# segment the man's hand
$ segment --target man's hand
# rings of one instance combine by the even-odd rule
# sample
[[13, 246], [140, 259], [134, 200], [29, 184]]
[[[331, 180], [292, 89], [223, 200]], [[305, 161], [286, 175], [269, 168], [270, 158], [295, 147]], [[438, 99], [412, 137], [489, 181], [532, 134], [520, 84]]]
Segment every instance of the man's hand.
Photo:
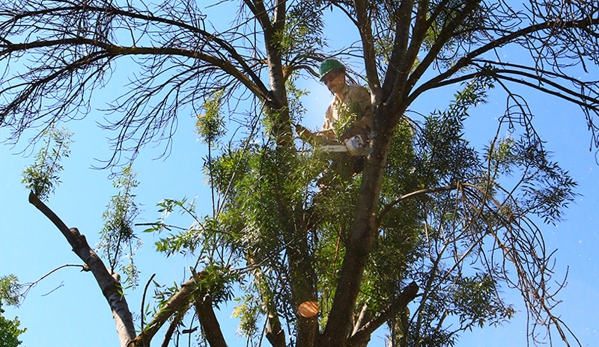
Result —
[[309, 130], [301, 125], [295, 125], [295, 129], [299, 137], [304, 141], [309, 143], [313, 146], [318, 146], [334, 144], [338, 144], [336, 137], [333, 131], [329, 129], [324, 131], [317, 132], [313, 132]]
[[315, 134], [303, 126], [298, 124], [296, 124], [295, 127], [295, 129], [300, 138], [306, 140], [311, 137]]

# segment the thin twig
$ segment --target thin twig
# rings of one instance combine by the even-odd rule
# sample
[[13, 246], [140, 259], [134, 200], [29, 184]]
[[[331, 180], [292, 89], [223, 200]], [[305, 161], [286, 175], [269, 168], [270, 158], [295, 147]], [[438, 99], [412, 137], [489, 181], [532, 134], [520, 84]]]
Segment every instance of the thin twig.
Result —
[[141, 315], [141, 327], [140, 327], [143, 331], [144, 323], [144, 319], [145, 315], [144, 314], [145, 300], [148, 288], [151, 282], [155, 276], [156, 274], [154, 273], [149, 279], [146, 284], [144, 288], [143, 295], [142, 294], [141, 309], [140, 311]]
[[[40, 282], [55, 272], [63, 268], [68, 267], [81, 267], [83, 272], [84, 271], [89, 271], [89, 270], [85, 265], [79, 264], [64, 264], [62, 265], [57, 267], [53, 269], [35, 281], [27, 284], [24, 284], [23, 287], [27, 287], [20, 296], [24, 299], [25, 299], [29, 291], [34, 287]], [[44, 296], [45, 296], [57, 289], [57, 288], [50, 292], [43, 295]]]

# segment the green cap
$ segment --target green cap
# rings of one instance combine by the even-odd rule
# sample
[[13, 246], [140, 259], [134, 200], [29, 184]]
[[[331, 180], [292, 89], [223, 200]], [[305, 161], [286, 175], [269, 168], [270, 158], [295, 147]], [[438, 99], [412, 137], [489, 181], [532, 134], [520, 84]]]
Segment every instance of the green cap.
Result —
[[331, 58], [325, 60], [321, 63], [319, 71], [320, 79], [322, 82], [322, 78], [327, 74], [332, 71], [341, 69], [345, 72], [345, 67], [342, 63], [335, 59]]

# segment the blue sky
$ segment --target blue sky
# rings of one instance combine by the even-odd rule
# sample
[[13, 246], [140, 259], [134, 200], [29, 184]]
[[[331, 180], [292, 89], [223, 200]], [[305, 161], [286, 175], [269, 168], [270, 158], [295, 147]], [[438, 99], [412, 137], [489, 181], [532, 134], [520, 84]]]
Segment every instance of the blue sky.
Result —
[[[599, 346], [599, 311], [596, 304], [599, 298], [598, 249], [599, 168], [595, 159], [595, 150], [589, 151], [590, 137], [582, 114], [577, 107], [554, 99], [532, 93], [526, 94], [536, 117], [537, 128], [555, 157], [579, 184], [577, 192], [581, 194], [566, 212], [565, 221], [556, 226], [543, 227], [546, 244], [549, 250], [557, 249], [555, 280], [560, 279], [568, 272], [568, 285], [558, 296], [563, 301], [556, 310], [579, 337], [583, 346]], [[22, 337], [25, 346], [57, 347], [83, 344], [93, 347], [119, 344], [110, 310], [92, 276], [75, 268], [64, 268], [33, 287], [19, 309], [7, 307], [6, 317], [18, 316], [28, 330]], [[26, 200], [28, 192], [20, 182], [21, 172], [34, 158], [16, 154], [25, 148], [23, 142], [14, 148], [0, 145], [0, 275], [16, 274], [22, 283], [34, 281], [61, 264], [81, 264], [57, 229]], [[111, 153], [105, 138], [111, 135], [95, 127], [100, 114], [95, 112], [85, 120], [68, 124], [69, 129], [75, 134], [71, 157], [63, 161], [65, 169], [60, 186], [47, 204], [70, 226], [75, 226], [87, 236], [90, 244], [96, 244], [102, 225], [102, 215], [111, 196], [116, 193], [106, 171], [91, 170], [95, 158], [106, 159]], [[143, 211], [138, 222], [152, 222], [159, 216], [155, 204], [163, 198], [196, 198], [199, 211], [210, 211], [210, 200], [202, 169], [205, 146], [197, 140], [193, 128], [193, 115], [179, 119], [179, 127], [170, 157], [156, 160], [162, 148], [146, 147], [134, 164], [141, 183], [136, 195]], [[167, 258], [152, 251], [156, 236], [145, 234], [143, 238], [144, 246], [139, 252], [137, 261], [141, 271], [140, 288], [128, 294], [127, 299], [132, 310], [138, 313], [143, 285], [152, 274], [156, 273], [156, 281], [169, 285], [174, 281], [185, 281], [189, 274], [184, 271], [192, 260], [181, 257]], [[503, 326], [475, 330], [460, 339], [459, 346], [526, 346], [525, 313], [519, 312], [513, 321]], [[495, 131], [494, 121], [504, 112], [505, 96], [498, 95], [488, 103], [474, 110], [468, 122], [467, 132], [474, 144], [491, 138]], [[322, 122], [322, 115], [331, 96], [325, 87], [314, 81], [305, 81], [305, 85], [312, 93], [303, 99], [309, 112], [303, 123], [315, 130]], [[425, 95], [412, 109], [425, 113], [433, 107], [444, 108], [447, 95], [443, 90]], [[230, 318], [230, 308], [226, 308], [221, 315], [227, 337], [234, 336], [235, 321]], [[335, 38], [345, 34], [343, 27], [330, 26], [327, 32]], [[99, 91], [98, 100], [110, 99], [118, 89]], [[384, 346], [382, 334], [372, 339], [372, 346]], [[509, 294], [518, 309], [523, 309], [516, 295]], [[243, 345], [243, 340], [229, 340], [230, 346]], [[116, 77], [111, 85], [125, 84], [124, 80]], [[598, 79], [597, 71], [593, 70], [587, 79]], [[6, 136], [5, 130], [0, 130], [0, 137]]]

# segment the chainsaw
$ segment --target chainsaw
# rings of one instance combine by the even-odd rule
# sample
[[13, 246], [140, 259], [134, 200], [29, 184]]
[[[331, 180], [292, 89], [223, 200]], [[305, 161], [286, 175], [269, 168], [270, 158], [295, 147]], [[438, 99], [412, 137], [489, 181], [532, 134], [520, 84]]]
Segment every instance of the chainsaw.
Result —
[[354, 136], [343, 141], [343, 144], [335, 144], [319, 146], [314, 149], [327, 152], [347, 152], [353, 156], [364, 156], [368, 155], [373, 151], [369, 144], [363, 140], [360, 134]]
[[324, 135], [325, 132], [315, 133], [312, 132], [300, 125], [295, 125], [297, 131], [301, 138], [313, 145], [315, 150], [318, 150], [328, 152], [346, 152], [353, 156], [365, 156], [370, 154], [372, 150], [368, 140], [368, 133], [354, 131], [353, 133], [347, 133], [354, 135], [342, 138], [341, 141], [331, 139], [330, 135]]

